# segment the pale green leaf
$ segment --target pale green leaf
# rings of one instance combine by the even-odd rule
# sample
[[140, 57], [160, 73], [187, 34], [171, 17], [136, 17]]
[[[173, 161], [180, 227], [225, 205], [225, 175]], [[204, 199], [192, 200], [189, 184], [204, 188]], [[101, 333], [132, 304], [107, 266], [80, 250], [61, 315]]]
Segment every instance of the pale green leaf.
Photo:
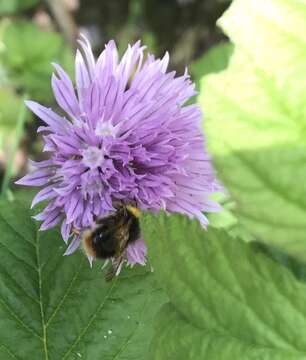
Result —
[[141, 221], [145, 237], [148, 244], [151, 261], [157, 276], [169, 296], [170, 303], [164, 306], [158, 315], [155, 326], [155, 335], [151, 345], [152, 359], [191, 359], [227, 360], [231, 359], [300, 360], [306, 359], [306, 284], [298, 281], [290, 270], [270, 258], [253, 243], [247, 243], [231, 237], [223, 231], [213, 229], [203, 230], [197, 221], [191, 221], [182, 216], [161, 214], [157, 216], [148, 215]]
[[0, 360], [11, 359], [52, 360], [65, 359], [147, 359], [148, 345], [152, 332], [151, 323], [156, 311], [164, 300], [164, 296], [155, 283], [154, 277], [148, 268], [137, 267], [121, 272], [120, 277], [109, 283], [105, 282], [103, 274], [98, 263], [91, 269], [85, 256], [80, 252], [64, 258], [65, 247], [57, 230], [42, 232], [37, 232], [37, 224], [30, 219], [30, 213], [19, 204], [0, 201], [0, 229], [1, 233], [0, 246], [1, 253], [0, 276]]
[[235, 0], [229, 9], [219, 22], [236, 47], [227, 70], [220, 73], [203, 77], [200, 100], [205, 114], [205, 127], [209, 148], [214, 157], [219, 176], [236, 202], [235, 214], [243, 225], [259, 239], [278, 246], [292, 254], [306, 259], [306, 145], [305, 141], [306, 117], [306, 84], [304, 75], [306, 71], [306, 44], [304, 37], [306, 26], [306, 5], [305, 1], [289, 0]]

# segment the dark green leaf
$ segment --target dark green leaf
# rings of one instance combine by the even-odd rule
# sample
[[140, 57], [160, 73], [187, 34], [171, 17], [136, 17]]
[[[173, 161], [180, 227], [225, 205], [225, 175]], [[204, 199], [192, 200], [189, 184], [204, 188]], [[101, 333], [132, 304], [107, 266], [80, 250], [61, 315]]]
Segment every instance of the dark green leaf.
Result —
[[136, 267], [130, 270], [124, 270], [116, 280], [106, 284], [98, 263], [91, 270], [84, 255], [79, 252], [69, 257], [63, 257], [65, 247], [57, 230], [45, 232], [38, 232], [36, 223], [30, 219], [30, 212], [15, 202], [11, 203], [0, 201], [0, 229], [1, 233], [0, 246], [1, 255], [0, 274], [0, 353], [1, 359], [65, 359], [146, 359], [148, 343], [151, 337], [151, 323], [156, 311], [164, 300], [163, 294], [156, 286], [153, 274], [146, 268]]
[[163, 214], [156, 216], [146, 215], [142, 221], [142, 226], [149, 249], [151, 260], [157, 276], [168, 294], [171, 302], [163, 307], [157, 318], [154, 339], [151, 345], [151, 349], [154, 359], [210, 359], [223, 360], [234, 359], [298, 360], [306, 358], [306, 285], [298, 281], [290, 270], [282, 266], [252, 245], [231, 237], [223, 231], [211, 229], [204, 231], [197, 222], [177, 215], [167, 216]]

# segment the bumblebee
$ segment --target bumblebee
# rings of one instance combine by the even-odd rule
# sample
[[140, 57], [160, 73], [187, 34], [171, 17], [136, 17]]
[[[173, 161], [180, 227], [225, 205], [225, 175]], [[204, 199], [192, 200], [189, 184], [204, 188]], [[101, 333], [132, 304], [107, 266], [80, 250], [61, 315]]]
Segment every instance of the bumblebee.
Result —
[[82, 241], [84, 252], [89, 256], [100, 259], [112, 259], [112, 269], [106, 274], [105, 278], [108, 282], [119, 272], [125, 257], [126, 249], [129, 244], [134, 242], [140, 238], [140, 226], [139, 222], [140, 210], [137, 208], [130, 205], [120, 205], [114, 214], [97, 220], [95, 228], [84, 231], [82, 235]]

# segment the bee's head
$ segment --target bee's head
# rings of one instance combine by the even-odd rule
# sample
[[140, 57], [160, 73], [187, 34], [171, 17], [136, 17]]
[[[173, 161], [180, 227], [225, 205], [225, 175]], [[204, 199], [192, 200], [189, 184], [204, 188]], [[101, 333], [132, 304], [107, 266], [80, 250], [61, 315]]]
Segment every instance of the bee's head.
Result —
[[99, 225], [93, 232], [91, 237], [92, 247], [93, 248], [97, 258], [101, 258], [104, 259], [115, 256], [117, 244], [114, 236], [114, 232], [111, 227], [110, 227], [106, 225]]

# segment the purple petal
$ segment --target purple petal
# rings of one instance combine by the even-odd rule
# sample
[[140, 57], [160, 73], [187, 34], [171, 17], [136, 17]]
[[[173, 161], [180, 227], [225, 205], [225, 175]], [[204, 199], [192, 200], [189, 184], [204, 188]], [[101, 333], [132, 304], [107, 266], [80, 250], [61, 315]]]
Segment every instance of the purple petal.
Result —
[[80, 100], [82, 100], [86, 90], [87, 89], [89, 88], [92, 80], [91, 81], [91, 76], [81, 53], [78, 49], [76, 53], [75, 64], [75, 72], [76, 82], [78, 93]]
[[76, 251], [79, 246], [81, 239], [81, 237], [77, 235], [75, 235], [72, 239], [67, 249], [64, 254], [64, 256], [70, 255], [74, 252]]
[[53, 174], [53, 170], [47, 169], [39, 169], [41, 170], [37, 170], [34, 172], [25, 176], [19, 180], [15, 182], [15, 183], [19, 185], [30, 186], [42, 186], [46, 184], [50, 181], [50, 178]]
[[139, 264], [144, 265], [146, 264], [146, 260], [147, 248], [145, 244], [143, 239], [139, 239], [133, 243], [129, 244], [127, 248], [127, 260], [129, 265]]
[[61, 78], [59, 79], [53, 73], [51, 82], [53, 91], [58, 104], [63, 110], [73, 118], [77, 118], [80, 113], [80, 109], [71, 80], [69, 78], [63, 70], [60, 70], [60, 74]]
[[79, 194], [75, 192], [72, 196], [70, 200], [70, 203], [66, 206], [67, 210], [66, 214], [67, 220], [67, 224], [69, 224], [71, 223], [78, 217], [83, 213], [83, 200], [81, 194]]
[[87, 70], [89, 76], [91, 80], [94, 78], [95, 64], [95, 59], [92, 51], [91, 46], [87, 38], [82, 34], [80, 34], [80, 38], [78, 41], [84, 54]]
[[55, 210], [49, 213], [45, 220], [41, 225], [39, 229], [41, 231], [46, 230], [55, 226], [61, 221], [63, 216], [61, 212], [60, 213], [58, 209]]
[[32, 201], [31, 208], [35, 207], [34, 206], [42, 201], [49, 199], [55, 198], [56, 197], [56, 193], [53, 189], [53, 185], [51, 186], [45, 187], [45, 188], [39, 191], [33, 199]]
[[61, 234], [63, 239], [66, 244], [67, 244], [68, 240], [70, 236], [72, 226], [70, 225], [72, 224], [67, 224], [66, 220], [65, 219], [62, 223], [61, 228]]
[[36, 115], [47, 124], [48, 124], [53, 131], [57, 133], [65, 133], [69, 127], [69, 122], [64, 118], [60, 116], [51, 110], [33, 101], [25, 101], [26, 106]]

